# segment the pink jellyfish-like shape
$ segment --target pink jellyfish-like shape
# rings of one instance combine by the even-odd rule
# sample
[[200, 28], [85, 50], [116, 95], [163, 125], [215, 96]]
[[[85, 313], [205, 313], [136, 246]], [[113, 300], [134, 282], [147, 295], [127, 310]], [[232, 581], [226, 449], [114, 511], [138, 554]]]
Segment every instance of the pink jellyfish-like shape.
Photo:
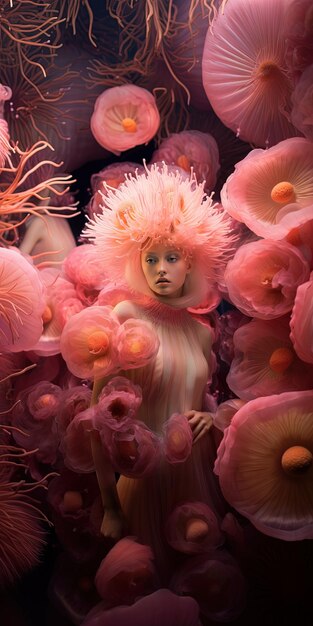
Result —
[[313, 287], [313, 276], [311, 273], [311, 280], [303, 284], [298, 288], [290, 322], [291, 332], [290, 338], [291, 337], [295, 350], [300, 358], [307, 363], [313, 363]]
[[284, 139], [299, 134], [289, 121], [286, 112], [290, 110], [290, 97], [293, 86], [286, 73], [285, 56], [285, 32], [286, 28], [285, 15], [288, 2], [284, 0], [232, 0], [222, 6], [207, 33], [203, 54], [202, 66], [204, 87], [208, 98], [214, 110], [223, 123], [237, 133], [241, 138], [258, 146], [272, 145]]
[[[291, 113], [291, 119], [293, 123], [303, 134], [308, 139], [313, 140], [313, 63], [304, 71], [295, 88], [292, 95], [292, 101], [293, 107]], [[312, 52], [312, 62], [313, 60], [313, 50]]]
[[109, 88], [97, 98], [93, 114], [90, 123], [92, 132], [95, 138], [101, 146], [118, 155], [123, 151], [148, 142], [155, 136], [160, 124], [160, 115], [153, 95], [146, 89], [130, 84]]

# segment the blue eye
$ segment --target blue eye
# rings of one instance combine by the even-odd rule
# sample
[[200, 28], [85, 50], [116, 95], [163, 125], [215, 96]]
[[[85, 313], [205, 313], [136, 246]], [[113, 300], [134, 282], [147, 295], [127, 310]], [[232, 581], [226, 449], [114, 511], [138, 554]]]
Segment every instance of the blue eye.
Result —
[[146, 263], [150, 264], [154, 264], [156, 261], [157, 260], [153, 257], [147, 257], [146, 259]]
[[172, 255], [168, 257], [168, 261], [172, 263], [176, 262], [178, 259], [178, 257], [174, 255]]

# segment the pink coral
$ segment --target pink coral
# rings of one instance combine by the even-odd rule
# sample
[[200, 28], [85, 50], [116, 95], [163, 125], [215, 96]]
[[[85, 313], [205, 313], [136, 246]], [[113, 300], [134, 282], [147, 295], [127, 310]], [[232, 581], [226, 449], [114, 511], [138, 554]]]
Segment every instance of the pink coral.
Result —
[[304, 390], [312, 388], [313, 372], [313, 367], [300, 360], [295, 351], [289, 337], [290, 329], [288, 316], [274, 320], [264, 321], [255, 319], [241, 327], [234, 333], [234, 341], [235, 353], [227, 378], [227, 382], [231, 390], [244, 400], [249, 400], [259, 397], [290, 391]]
[[193, 436], [189, 423], [185, 415], [181, 415], [175, 412], [167, 421], [164, 426], [163, 445], [163, 449], [166, 460], [170, 463], [174, 464], [184, 462], [189, 456], [191, 452]]
[[216, 141], [210, 134], [195, 130], [188, 130], [173, 134], [162, 141], [158, 149], [153, 153], [151, 163], [164, 162], [170, 165], [177, 165], [188, 173], [193, 169], [199, 183], [204, 181], [204, 187], [206, 191], [211, 192], [215, 186], [218, 172], [220, 168], [218, 147]]
[[313, 538], [313, 483], [312, 479], [313, 465], [313, 427], [312, 412], [313, 390], [300, 392], [288, 392], [256, 399], [245, 404], [234, 416], [218, 450], [218, 455], [215, 467], [224, 496], [231, 505], [250, 520], [261, 532], [277, 538], [292, 541]]
[[147, 90], [132, 84], [127, 84], [110, 88], [103, 92], [96, 100], [93, 114], [90, 122], [92, 134], [101, 146], [118, 155], [123, 151], [148, 142], [154, 137], [158, 130], [160, 122], [160, 117], [154, 96]]
[[62, 356], [65, 360], [70, 371], [76, 376], [82, 378], [97, 379], [113, 373], [118, 368], [116, 343], [115, 338], [119, 327], [119, 323], [110, 307], [92, 306], [78, 313], [69, 319], [62, 332], [60, 344]]
[[280, 239], [286, 236], [292, 228], [299, 226], [312, 217], [313, 192], [313, 143], [304, 138], [292, 138], [281, 142], [267, 150], [253, 150], [241, 161], [235, 167], [235, 171], [227, 180], [221, 192], [221, 200], [224, 207], [231, 216], [247, 225], [253, 232], [262, 237], [269, 237], [273, 239]]
[[148, 321], [134, 319], [130, 319], [122, 323], [117, 331], [116, 342], [118, 353], [119, 364], [122, 369], [131, 369], [145, 366], [155, 358], [159, 348], [159, 339], [157, 334], [153, 327]]
[[313, 293], [313, 276], [311, 273], [311, 280], [305, 283], [298, 288], [293, 309], [290, 323], [291, 331], [291, 338], [296, 352], [301, 359], [306, 362], [313, 363], [313, 317], [312, 313]]
[[[175, 508], [167, 520], [166, 529], [166, 537], [168, 542], [174, 549], [184, 553], [191, 554], [202, 553], [216, 547], [220, 546], [223, 542], [223, 536], [220, 530], [216, 516], [212, 509], [202, 502], [185, 502]], [[207, 528], [207, 534], [200, 540], [188, 540], [186, 537], [188, 522], [196, 520], [194, 519], [203, 521]]]
[[307, 280], [309, 273], [309, 266], [300, 252], [293, 246], [285, 241], [275, 241], [264, 239], [243, 245], [237, 251], [233, 259], [228, 263], [224, 277], [231, 302], [247, 316], [265, 319], [271, 319], [279, 317], [290, 311], [293, 305], [297, 287]]
[[286, 72], [285, 56], [286, 4], [285, 0], [233, 0], [229, 3], [222, 2], [219, 12], [208, 30], [203, 52], [202, 66], [204, 87], [208, 98], [214, 110], [223, 123], [236, 132], [244, 140], [259, 146], [273, 145], [280, 141], [298, 133], [289, 121], [285, 111], [290, 110], [290, 99], [292, 84]]

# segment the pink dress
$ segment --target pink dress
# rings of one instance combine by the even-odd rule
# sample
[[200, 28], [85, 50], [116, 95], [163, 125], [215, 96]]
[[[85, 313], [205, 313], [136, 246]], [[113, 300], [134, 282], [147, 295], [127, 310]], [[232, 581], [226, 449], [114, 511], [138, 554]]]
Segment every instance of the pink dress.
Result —
[[[167, 419], [174, 413], [183, 413], [189, 410], [203, 410], [204, 391], [209, 377], [209, 365], [202, 349], [206, 338], [208, 342], [208, 354], [210, 354], [212, 340], [208, 329], [195, 320], [185, 309], [173, 308], [151, 299], [143, 306], [135, 305], [135, 317], [150, 321], [153, 325], [159, 337], [160, 347], [156, 358], [153, 363], [143, 368], [129, 371], [125, 373], [133, 382], [141, 386], [144, 399], [137, 418], [159, 434]], [[212, 429], [193, 446], [191, 455], [186, 462], [172, 465], [165, 461], [156, 474], [139, 479], [134, 479], [123, 476], [119, 478], [117, 486], [122, 508], [129, 525], [129, 534], [136, 536], [140, 542], [150, 545], [154, 552], [161, 577], [166, 580], [175, 561], [175, 556], [166, 542], [164, 529], [167, 518], [177, 505], [187, 501], [200, 501], [210, 506], [218, 516], [224, 513], [224, 504], [212, 469], [215, 457]]]

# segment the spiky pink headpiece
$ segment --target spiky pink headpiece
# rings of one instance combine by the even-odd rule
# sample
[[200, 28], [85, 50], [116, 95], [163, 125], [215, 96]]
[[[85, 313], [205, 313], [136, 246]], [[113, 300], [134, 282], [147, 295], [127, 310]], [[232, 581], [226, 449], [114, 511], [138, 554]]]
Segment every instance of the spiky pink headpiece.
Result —
[[229, 223], [213, 203], [212, 198], [204, 195], [204, 183], [198, 184], [193, 173], [185, 180], [178, 171], [169, 171], [165, 164], [161, 167], [155, 164], [143, 174], [129, 175], [126, 180], [118, 189], [113, 191], [106, 188], [107, 194], [104, 198], [103, 214], [95, 215], [84, 232], [84, 236], [94, 241], [99, 250], [99, 263], [103, 262], [110, 272], [110, 277], [114, 280], [121, 281], [126, 279], [132, 288], [142, 291], [138, 284], [138, 273], [143, 276], [140, 263], [140, 252], [153, 242], [164, 243], [179, 249], [187, 256], [192, 258], [192, 267], [201, 273], [204, 280], [214, 281], [225, 261], [225, 254], [232, 240]]

